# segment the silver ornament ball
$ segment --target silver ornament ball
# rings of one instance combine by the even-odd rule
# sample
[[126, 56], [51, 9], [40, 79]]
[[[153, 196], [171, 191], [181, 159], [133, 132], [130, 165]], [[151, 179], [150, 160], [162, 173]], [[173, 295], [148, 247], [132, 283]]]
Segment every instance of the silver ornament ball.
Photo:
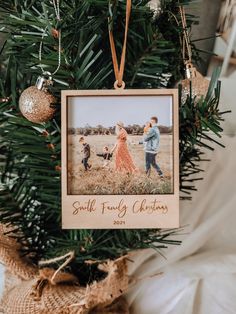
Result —
[[23, 91], [23, 92], [20, 97], [19, 102], [19, 104], [20, 110], [24, 117], [30, 121], [35, 123], [39, 123], [46, 122], [53, 118], [53, 117], [55, 113], [55, 107], [56, 99], [48, 90], [44, 89], [39, 89], [35, 86], [32, 86]]

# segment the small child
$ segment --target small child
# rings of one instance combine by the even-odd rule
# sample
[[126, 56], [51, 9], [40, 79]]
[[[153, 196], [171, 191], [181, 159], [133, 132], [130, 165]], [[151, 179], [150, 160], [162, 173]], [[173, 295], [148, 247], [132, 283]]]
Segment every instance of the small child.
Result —
[[152, 127], [150, 122], [147, 122], [145, 126], [143, 132], [145, 133], [143, 134], [147, 134], [150, 128]]
[[91, 165], [88, 164], [88, 160], [89, 160], [91, 154], [90, 145], [86, 142], [84, 137], [80, 137], [79, 142], [80, 143], [83, 145], [83, 148], [81, 152], [83, 152], [83, 156], [82, 163], [84, 165], [85, 171], [89, 171], [87, 170], [91, 169]]
[[[146, 135], [151, 127], [151, 123], [149, 122], [148, 121], [144, 127], [143, 132], [144, 135]], [[141, 144], [145, 146], [145, 142], [143, 140], [138, 142], [140, 143], [138, 144]]]
[[103, 149], [103, 153], [101, 154], [97, 154], [98, 157], [102, 157], [104, 161], [103, 160], [103, 164], [102, 168], [109, 168], [109, 167], [111, 160], [113, 154], [110, 151], [109, 153], [109, 149], [106, 145]]

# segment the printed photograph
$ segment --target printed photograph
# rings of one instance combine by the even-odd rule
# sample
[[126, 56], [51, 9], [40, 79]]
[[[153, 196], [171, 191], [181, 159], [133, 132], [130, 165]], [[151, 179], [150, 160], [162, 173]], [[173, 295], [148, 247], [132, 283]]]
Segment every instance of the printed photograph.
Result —
[[173, 165], [174, 161], [173, 150], [173, 105], [171, 96], [151, 96], [92, 96], [68, 97], [67, 116], [67, 162], [68, 194], [73, 195], [131, 195], [174, 194], [174, 176]]

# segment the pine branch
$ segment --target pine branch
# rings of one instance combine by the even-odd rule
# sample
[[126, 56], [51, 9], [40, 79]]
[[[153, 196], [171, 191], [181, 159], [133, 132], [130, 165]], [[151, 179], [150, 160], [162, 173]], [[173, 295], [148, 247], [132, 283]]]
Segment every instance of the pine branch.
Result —
[[[5, 223], [10, 223], [16, 225], [16, 236], [23, 246], [22, 254], [28, 254], [36, 264], [42, 258], [47, 259], [67, 252], [72, 249], [76, 251], [76, 260], [69, 266], [74, 273], [83, 271], [85, 283], [101, 275], [93, 266], [85, 268], [84, 261], [90, 259], [97, 261], [120, 256], [134, 249], [153, 248], [159, 251], [171, 244], [176, 245], [181, 243], [178, 239], [179, 230], [61, 230], [60, 177], [60, 105], [54, 120], [40, 125], [31, 123], [21, 116], [18, 106], [19, 95], [25, 88], [34, 84], [40, 72], [38, 57], [39, 46], [42, 35], [47, 27], [43, 48], [42, 66], [51, 72], [56, 68], [58, 55], [57, 42], [51, 32], [52, 26], [62, 29], [62, 65], [55, 78], [55, 84], [51, 91], [59, 98], [61, 89], [89, 89], [112, 88], [114, 79], [108, 35], [107, 18], [109, 14], [107, 0], [72, 1], [66, 0], [61, 1], [62, 21], [59, 25], [54, 16], [52, 3], [35, 0], [4, 0], [0, 2], [1, 25], [7, 41], [0, 53], [1, 70], [0, 85], [0, 139], [0, 166], [1, 178], [0, 201], [0, 220]], [[128, 86], [139, 88], [154, 88], [162, 86], [173, 87], [183, 74], [183, 62], [181, 58], [181, 45], [179, 39], [182, 30], [180, 26], [177, 2], [172, 0], [161, 1], [161, 12], [156, 15], [148, 5], [149, 1], [134, 0], [130, 26], [125, 79]], [[188, 199], [195, 187], [194, 182], [203, 178], [193, 179], [192, 176], [202, 172], [200, 164], [203, 159], [203, 147], [211, 148], [211, 144], [216, 141], [208, 134], [211, 130], [219, 137], [222, 131], [220, 124], [223, 115], [218, 108], [220, 86], [215, 75], [206, 98], [199, 102], [191, 96], [180, 107], [180, 187]], [[119, 54], [122, 45], [124, 32], [125, 0], [116, 1], [113, 13], [114, 30]], [[187, 15], [189, 27], [195, 22], [195, 18]], [[179, 1], [186, 6], [192, 1]], [[193, 45], [194, 56], [197, 60], [197, 53]]]

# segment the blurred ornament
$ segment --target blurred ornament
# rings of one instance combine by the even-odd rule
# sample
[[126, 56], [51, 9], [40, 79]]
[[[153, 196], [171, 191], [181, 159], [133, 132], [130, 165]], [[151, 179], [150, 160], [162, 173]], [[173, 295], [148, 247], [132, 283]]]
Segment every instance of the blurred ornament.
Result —
[[186, 79], [185, 79], [181, 81], [182, 89], [182, 94], [181, 99], [183, 104], [187, 100], [187, 96], [191, 96], [193, 98], [195, 97], [198, 101], [201, 97], [205, 97], [207, 93], [209, 86], [209, 81], [199, 72], [197, 70], [190, 61], [186, 65]]
[[[37, 81], [35, 86], [32, 86], [23, 91], [20, 97], [19, 101], [19, 105], [21, 112], [25, 118], [34, 123], [39, 123], [46, 122], [53, 118], [55, 111], [55, 107], [56, 99], [48, 90], [48, 86], [52, 85], [53, 83], [50, 73], [47, 72], [42, 76], [39, 77]], [[47, 74], [48, 78], [45, 78]]]
[[179, 9], [181, 18], [183, 34], [183, 38], [181, 40], [182, 45], [182, 49], [183, 61], [185, 65], [186, 79], [181, 81], [182, 89], [181, 102], [184, 104], [188, 96], [194, 98], [198, 100], [206, 95], [208, 90], [209, 85], [209, 81], [205, 78], [202, 75], [192, 64], [192, 49], [191, 45], [190, 34], [188, 28], [184, 6], [180, 6]]

